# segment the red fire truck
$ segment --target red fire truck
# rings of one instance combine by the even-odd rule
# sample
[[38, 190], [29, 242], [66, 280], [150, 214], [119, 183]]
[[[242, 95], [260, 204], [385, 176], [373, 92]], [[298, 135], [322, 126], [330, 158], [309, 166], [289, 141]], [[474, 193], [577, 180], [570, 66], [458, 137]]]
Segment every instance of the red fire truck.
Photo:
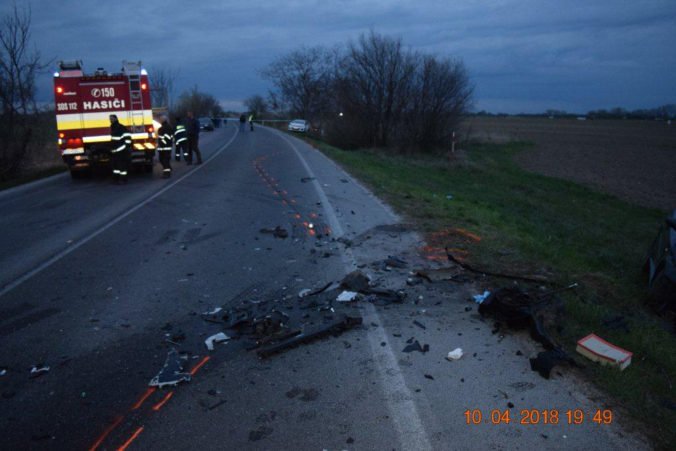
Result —
[[156, 140], [150, 96], [150, 90], [147, 73], [142, 67], [140, 62], [123, 62], [121, 73], [109, 73], [99, 67], [93, 74], [84, 74], [81, 61], [60, 61], [59, 71], [54, 74], [55, 107], [59, 150], [73, 177], [88, 173], [97, 167], [109, 167], [111, 143], [109, 115], [115, 114], [120, 122], [130, 130], [133, 142], [131, 155], [132, 163], [143, 165], [147, 173], [152, 171]]

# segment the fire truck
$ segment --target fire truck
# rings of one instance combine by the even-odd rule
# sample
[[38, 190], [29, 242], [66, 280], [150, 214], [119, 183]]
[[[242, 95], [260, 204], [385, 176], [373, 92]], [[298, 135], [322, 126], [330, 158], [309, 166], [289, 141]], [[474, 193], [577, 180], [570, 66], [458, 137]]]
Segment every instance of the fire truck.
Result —
[[99, 67], [93, 74], [84, 74], [81, 61], [60, 61], [59, 71], [54, 73], [55, 108], [59, 150], [64, 161], [69, 167], [72, 177], [76, 178], [100, 167], [109, 167], [111, 162], [110, 150], [112, 146], [111, 141], [109, 115], [115, 114], [120, 122], [128, 128], [132, 135], [132, 149], [131, 156], [132, 164], [140, 165], [148, 172], [152, 172], [156, 143], [156, 136], [151, 105], [150, 89], [147, 72], [142, 67], [141, 62], [123, 62], [121, 72], [117, 73], [109, 73]]

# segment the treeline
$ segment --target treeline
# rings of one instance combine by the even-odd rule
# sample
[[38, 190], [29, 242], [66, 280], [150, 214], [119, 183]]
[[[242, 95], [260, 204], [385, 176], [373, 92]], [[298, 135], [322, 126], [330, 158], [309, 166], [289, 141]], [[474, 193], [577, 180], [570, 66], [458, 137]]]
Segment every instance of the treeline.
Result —
[[[589, 111], [585, 114], [573, 113], [567, 112], [563, 110], [555, 110], [551, 109], [541, 113], [528, 114], [524, 113], [516, 114], [510, 116], [537, 117], [549, 117], [572, 118], [584, 117], [590, 119], [629, 119], [652, 120], [663, 120], [676, 119], [676, 104], [668, 104], [656, 108], [629, 110], [618, 107], [608, 110], [602, 109]], [[511, 115], [505, 113], [493, 113], [482, 110], [476, 113], [470, 114], [475, 116], [500, 117], [507, 117]]]
[[344, 148], [374, 147], [404, 150], [431, 151], [449, 146], [452, 133], [460, 118], [470, 107], [473, 90], [464, 64], [459, 60], [434, 56], [405, 48], [400, 39], [382, 35], [372, 31], [343, 46], [331, 48], [317, 47], [300, 49], [278, 58], [262, 71], [262, 76], [272, 82], [274, 88], [264, 105], [260, 105], [261, 98], [249, 99], [251, 106], [263, 107], [271, 111], [309, 120], [328, 142]]

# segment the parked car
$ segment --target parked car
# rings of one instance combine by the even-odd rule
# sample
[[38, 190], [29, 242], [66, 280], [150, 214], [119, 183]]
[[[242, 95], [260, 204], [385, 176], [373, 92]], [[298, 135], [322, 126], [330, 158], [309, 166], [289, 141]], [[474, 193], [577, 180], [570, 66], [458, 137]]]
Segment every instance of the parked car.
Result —
[[200, 126], [200, 130], [211, 131], [215, 130], [214, 129], [213, 121], [209, 118], [200, 118], [199, 120]]
[[295, 119], [289, 123], [288, 127], [288, 131], [301, 132], [305, 133], [306, 132], [310, 130], [310, 125], [308, 121], [301, 119]]
[[650, 296], [653, 301], [657, 303], [658, 310], [663, 311], [668, 309], [676, 311], [676, 210], [674, 210], [665, 220], [650, 248], [646, 260], [644, 268], [648, 276], [648, 285]]

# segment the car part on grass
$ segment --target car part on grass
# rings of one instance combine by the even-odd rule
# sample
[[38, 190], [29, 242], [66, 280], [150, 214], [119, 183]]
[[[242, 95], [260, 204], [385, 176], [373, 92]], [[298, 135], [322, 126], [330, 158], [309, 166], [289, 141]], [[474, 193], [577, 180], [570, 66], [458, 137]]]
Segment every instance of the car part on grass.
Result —
[[205, 340], [205, 344], [207, 348], [210, 352], [214, 350], [214, 343], [223, 342], [227, 341], [230, 339], [227, 335], [222, 332], [220, 332], [209, 337]]
[[649, 294], [652, 302], [656, 304], [657, 310], [660, 314], [667, 310], [676, 311], [676, 210], [675, 208], [665, 220], [649, 249], [644, 266], [644, 271], [647, 273]]
[[[548, 378], [552, 367], [561, 362], [575, 363], [555, 340], [552, 336], [553, 331], [560, 332], [563, 312], [563, 304], [560, 298], [553, 296], [558, 290], [554, 290], [534, 297], [517, 287], [499, 288], [486, 298], [479, 306], [479, 313], [483, 316], [492, 316], [500, 321], [504, 321], [508, 327], [515, 329], [529, 328], [531, 337], [543, 345], [547, 351], [541, 353], [535, 358], [531, 360], [531, 369], [540, 373], [543, 377]], [[573, 284], [565, 289], [577, 286]]]
[[446, 359], [450, 361], [459, 360], [463, 355], [463, 353], [462, 348], [457, 348], [452, 351], [451, 351], [447, 354]]
[[592, 333], [578, 341], [576, 349], [577, 352], [591, 360], [599, 363], [603, 365], [608, 365], [616, 367], [622, 371], [631, 364], [632, 357], [633, 353], [612, 344]]
[[188, 382], [191, 380], [191, 374], [183, 372], [183, 363], [184, 359], [180, 357], [176, 349], [172, 348], [169, 351], [164, 365], [158, 374], [150, 381], [148, 385], [160, 388], [167, 386], [174, 386], [183, 381]]
[[471, 272], [483, 275], [501, 278], [505, 278], [537, 283], [551, 283], [547, 277], [536, 275], [524, 276], [499, 273], [476, 269], [468, 264], [461, 261], [455, 257], [448, 247], [445, 248], [447, 259], [467, 270]]

